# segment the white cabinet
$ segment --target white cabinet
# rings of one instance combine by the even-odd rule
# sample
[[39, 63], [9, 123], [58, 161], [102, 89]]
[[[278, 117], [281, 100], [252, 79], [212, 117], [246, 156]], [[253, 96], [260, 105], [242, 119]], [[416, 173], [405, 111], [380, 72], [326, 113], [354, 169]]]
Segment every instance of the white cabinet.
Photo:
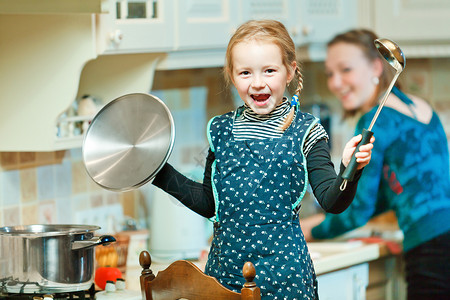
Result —
[[176, 37], [176, 50], [208, 49], [215, 48], [226, 48], [228, 41], [238, 25], [239, 21], [237, 11], [237, 0], [176, 0], [176, 13], [177, 11], [176, 26], [177, 30]]
[[332, 0], [301, 0], [297, 2], [301, 32], [300, 46], [306, 46], [310, 60], [319, 61], [325, 59], [326, 43], [337, 34], [353, 28], [364, 28], [372, 30], [380, 37], [392, 39], [400, 45], [407, 58], [450, 57], [450, 51], [450, 2], [446, 0], [350, 0], [346, 1]]
[[287, 0], [240, 0], [241, 23], [242, 23], [248, 20], [263, 19], [274, 19], [283, 23], [289, 32], [295, 43], [299, 43], [300, 22], [297, 5], [299, 1]]
[[[34, 13], [29, 12], [31, 8], [24, 14], [10, 12], [4, 13], [0, 4], [0, 36], [3, 41], [0, 59], [0, 88], [0, 151], [53, 151], [81, 147], [82, 143], [82, 135], [76, 136], [75, 123], [84, 124], [85, 118], [60, 119], [61, 114], [66, 111], [77, 98], [84, 94], [89, 94], [106, 102], [126, 93], [135, 92], [146, 92], [150, 90], [154, 71], [161, 54], [155, 53], [139, 53], [111, 55], [100, 55], [95, 43], [97, 36], [98, 20], [109, 14], [105, 11], [100, 14], [82, 9], [73, 1], [64, 1], [65, 6], [58, 8], [65, 13], [41, 13], [42, 8]], [[74, 12], [68, 13], [69, 8], [77, 8]], [[33, 1], [23, 1], [31, 6]]]
[[336, 34], [355, 27], [371, 28], [382, 37], [390, 38], [398, 42], [407, 57], [450, 56], [450, 2], [446, 0], [190, 0], [51, 0], [42, 1], [21, 0], [19, 4], [11, 4], [15, 1], [0, 1], [0, 36], [5, 43], [0, 58], [0, 69], [7, 71], [0, 73], [0, 141], [0, 151], [52, 151], [81, 146], [81, 138], [55, 139], [59, 117], [76, 98], [84, 94], [89, 94], [106, 102], [127, 92], [149, 92], [154, 69], [172, 69], [217, 67], [223, 65], [226, 47], [230, 37], [239, 25], [250, 19], [272, 18], [283, 22], [299, 48], [307, 49], [310, 60], [321, 60], [325, 58], [326, 42]]
[[421, 41], [425, 42], [440, 41], [450, 41], [450, 1], [446, 0], [375, 0], [373, 4], [374, 23], [372, 28], [381, 36], [385, 36], [394, 40], [401, 41]]
[[324, 300], [366, 300], [366, 288], [368, 284], [369, 270], [368, 263], [364, 263], [362, 264], [318, 276], [318, 285], [319, 299]]
[[353, 28], [360, 27], [369, 22], [367, 15], [367, 0], [348, 0], [344, 1], [334, 0], [301, 0], [299, 1], [294, 1], [295, 5], [294, 9], [295, 13], [294, 17], [297, 34], [294, 38], [297, 45], [307, 50], [307, 57], [302, 57], [302, 59], [308, 59], [314, 61], [323, 61], [326, 56], [326, 43], [337, 34]]
[[175, 17], [174, 0], [109, 0], [108, 3], [110, 13], [97, 16], [98, 20], [96, 37], [97, 41], [97, 53], [102, 54], [133, 53], [158, 52], [166, 52], [174, 49], [175, 45]]
[[407, 58], [450, 57], [450, 1], [444, 0], [372, 0], [373, 18], [373, 23], [371, 27], [379, 36], [389, 38], [397, 42], [401, 47]]
[[336, 34], [358, 26], [358, 6], [360, 1], [354, 0], [339, 1], [337, 0], [302, 0], [297, 2], [297, 22], [299, 23], [302, 37], [302, 43], [306, 44], [317, 43], [325, 43], [329, 40]]

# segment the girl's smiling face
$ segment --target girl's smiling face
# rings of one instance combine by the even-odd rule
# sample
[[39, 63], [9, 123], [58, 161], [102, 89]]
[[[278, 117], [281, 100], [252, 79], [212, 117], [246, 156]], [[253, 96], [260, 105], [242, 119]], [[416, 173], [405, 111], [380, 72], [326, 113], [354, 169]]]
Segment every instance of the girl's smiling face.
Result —
[[325, 64], [326, 70], [328, 88], [341, 102], [345, 110], [367, 109], [371, 99], [376, 96], [376, 85], [373, 81], [373, 77], [380, 77], [382, 70], [382, 65], [378, 62], [372, 62], [364, 56], [363, 51], [356, 45], [348, 43], [340, 42], [329, 47], [327, 52], [327, 56]]
[[252, 40], [236, 44], [233, 49], [231, 55], [232, 59], [233, 71], [231, 78], [233, 83], [236, 88], [241, 99], [257, 114], [267, 114], [273, 111], [282, 101], [285, 89], [287, 85], [293, 78], [296, 65], [295, 61], [291, 63], [291, 68], [287, 69], [282, 60], [282, 56], [280, 48], [275, 43], [264, 42], [252, 39]]

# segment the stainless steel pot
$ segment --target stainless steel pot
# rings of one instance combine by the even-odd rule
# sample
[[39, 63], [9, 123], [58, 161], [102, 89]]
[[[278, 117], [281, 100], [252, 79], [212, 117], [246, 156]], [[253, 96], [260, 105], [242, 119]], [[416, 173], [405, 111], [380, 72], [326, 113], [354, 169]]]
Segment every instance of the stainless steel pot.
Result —
[[109, 236], [94, 237], [94, 232], [101, 228], [97, 226], [71, 225], [29, 225], [25, 226], [0, 227], [0, 273], [1, 291], [9, 293], [51, 293], [81, 291], [90, 288], [93, 282], [95, 266], [94, 246], [108, 244], [115, 241], [115, 237]]

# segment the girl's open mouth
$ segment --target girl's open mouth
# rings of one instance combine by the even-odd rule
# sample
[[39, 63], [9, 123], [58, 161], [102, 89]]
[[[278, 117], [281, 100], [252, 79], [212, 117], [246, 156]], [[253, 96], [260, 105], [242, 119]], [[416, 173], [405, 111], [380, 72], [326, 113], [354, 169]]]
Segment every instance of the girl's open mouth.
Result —
[[270, 94], [252, 94], [251, 96], [253, 100], [254, 100], [257, 105], [263, 105], [267, 102], [270, 97]]

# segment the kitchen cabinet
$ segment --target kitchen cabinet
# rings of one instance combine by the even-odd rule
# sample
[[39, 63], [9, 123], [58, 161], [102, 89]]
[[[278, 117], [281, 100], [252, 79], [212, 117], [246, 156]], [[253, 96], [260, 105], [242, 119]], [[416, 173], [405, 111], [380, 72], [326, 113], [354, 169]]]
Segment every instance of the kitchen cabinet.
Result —
[[408, 42], [413, 41], [433, 42], [434, 41], [446, 41], [450, 40], [450, 33], [448, 29], [450, 26], [450, 2], [446, 0], [411, 0], [407, 1], [397, 0], [377, 0], [373, 2], [373, 13], [374, 17], [373, 29], [379, 34], [395, 40]]
[[97, 16], [96, 30], [97, 50], [98, 54], [118, 54], [131, 53], [164, 52], [174, 50], [176, 31], [175, 25], [176, 21], [176, 10], [174, 10], [174, 0], [111, 0], [107, 2], [109, 6], [110, 14], [102, 14]]
[[303, 47], [308, 49], [306, 59], [313, 61], [321, 61], [325, 59], [326, 55], [326, 43], [336, 34], [359, 26], [359, 14], [361, 13], [364, 1], [350, 0], [346, 1], [326, 0], [302, 0], [296, 2], [296, 17], [299, 28], [299, 32], [296, 43]]
[[359, 5], [357, 0], [340, 1], [326, 0], [305, 0], [296, 2], [297, 19], [301, 27], [301, 33], [303, 37], [301, 42], [305, 44], [323, 43], [329, 40], [337, 33], [342, 32], [351, 28], [358, 26], [358, 9]]
[[121, 95], [132, 92], [147, 92], [151, 89], [156, 63], [161, 58], [162, 53], [139, 53], [108, 55], [102, 55], [103, 49], [96, 47], [98, 19], [104, 14], [109, 14], [109, 10], [96, 10], [80, 9], [75, 4], [75, 10], [69, 13], [72, 1], [64, 1], [69, 6], [60, 8], [63, 12], [45, 13], [45, 8], [36, 8], [36, 2], [22, 1], [26, 13], [20, 14], [10, 10], [5, 11], [4, 6], [0, 4], [0, 36], [4, 42], [0, 59], [0, 69], [5, 71], [0, 73], [0, 125], [0, 151], [18, 152], [27, 151], [53, 151], [81, 147], [83, 136], [75, 127], [82, 127], [89, 122], [89, 117], [77, 117], [65, 118], [64, 114], [76, 99], [85, 94], [89, 94], [101, 100], [105, 103]]
[[228, 41], [238, 25], [239, 21], [238, 14], [238, 4], [237, 0], [192, 0], [188, 1], [184, 0], [176, 0], [176, 12], [178, 13], [176, 25], [177, 27], [177, 37], [176, 50], [208, 49], [215, 48], [226, 48]]
[[401, 0], [372, 0], [373, 22], [370, 27], [380, 36], [392, 39], [400, 45], [407, 58], [420, 57], [446, 57], [450, 56], [450, 30], [450, 2], [446, 0], [411, 0], [407, 1]]
[[397, 256], [385, 256], [373, 261], [369, 261], [369, 279], [366, 294], [367, 300], [406, 300], [406, 285], [404, 271], [403, 272], [404, 266], [402, 257], [399, 255]]
[[357, 300], [366, 300], [366, 288], [368, 284], [369, 270], [368, 262], [344, 269], [317, 276], [319, 298], [322, 300], [346, 299]]
[[300, 27], [300, 22], [298, 14], [298, 1], [286, 0], [263, 0], [265, 1], [257, 0], [240, 0], [241, 23], [242, 23], [248, 20], [263, 19], [274, 19], [283, 23], [287, 29], [295, 43], [298, 44], [301, 42]]
[[0, 14], [34, 14], [38, 13], [41, 14], [60, 14], [99, 13], [106, 12], [105, 0], [50, 0], [41, 1], [31, 0], [0, 0]]
[[0, 36], [3, 42], [1, 47], [0, 64], [0, 91], [0, 151], [41, 151], [58, 150], [56, 143], [56, 121], [59, 115], [68, 108], [76, 96], [81, 69], [85, 62], [95, 58], [96, 54], [92, 45], [93, 37], [92, 33], [93, 19], [90, 14], [53, 14], [49, 15], [33, 14], [5, 14], [0, 16]]
[[72, 128], [89, 122], [91, 118], [65, 118], [65, 112], [78, 97], [89, 94], [105, 103], [121, 95], [132, 92], [150, 92], [155, 70], [219, 67], [223, 65], [227, 43], [231, 35], [240, 24], [251, 19], [272, 18], [283, 22], [298, 46], [303, 59], [318, 61], [325, 59], [326, 42], [334, 35], [353, 27], [363, 27], [375, 30], [379, 35], [397, 41], [407, 57], [450, 56], [450, 33], [447, 29], [450, 25], [450, 2], [443, 0], [390, 1], [386, 0], [151, 0], [16, 0], [0, 0], [0, 36], [3, 42], [0, 68], [8, 71], [0, 73], [0, 151], [53, 151], [82, 146], [82, 135], [59, 136], [62, 127]]
[[[400, 255], [392, 255], [386, 243], [365, 243], [358, 240], [350, 241], [338, 239], [325, 242], [316, 242], [308, 243], [308, 247], [313, 261], [315, 270], [318, 278], [320, 299], [356, 299], [379, 300], [402, 300], [406, 299], [406, 286], [404, 278], [403, 265], [403, 261]], [[373, 230], [368, 226], [357, 230], [352, 233], [353, 236], [364, 235], [366, 230]], [[384, 228], [382, 227], [372, 227], [375, 228]]]
[[450, 2], [445, 0], [352, 0], [348, 1], [326, 0], [302, 0], [297, 2], [302, 36], [299, 46], [307, 48], [307, 59], [314, 61], [323, 61], [326, 56], [326, 43], [337, 34], [353, 28], [366, 28], [372, 30], [380, 37], [392, 39], [400, 45], [407, 58], [450, 57], [450, 32], [446, 29], [450, 28]]

